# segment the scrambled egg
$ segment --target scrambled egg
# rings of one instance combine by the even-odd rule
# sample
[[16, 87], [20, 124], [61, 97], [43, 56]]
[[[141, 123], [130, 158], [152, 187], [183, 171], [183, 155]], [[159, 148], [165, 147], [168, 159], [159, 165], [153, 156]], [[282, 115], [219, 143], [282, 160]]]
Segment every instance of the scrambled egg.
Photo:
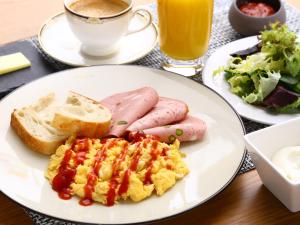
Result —
[[[67, 185], [70, 187], [64, 187], [60, 190], [70, 190], [70, 195], [76, 195], [83, 199], [91, 198], [91, 200], [107, 205], [111, 205], [121, 199], [125, 200], [130, 199], [136, 202], [140, 201], [148, 197], [154, 192], [161, 197], [168, 189], [175, 185], [176, 181], [184, 177], [189, 171], [186, 165], [182, 159], [183, 155], [179, 149], [180, 144], [177, 139], [173, 144], [165, 144], [148, 136], [138, 141], [130, 142], [120, 138], [111, 138], [103, 140], [95, 139], [85, 139], [86, 150], [79, 145], [83, 143], [80, 139], [71, 138], [63, 145], [58, 148], [55, 154], [51, 156], [50, 162], [45, 175], [52, 185], [53, 189], [57, 191], [54, 186], [58, 176], [64, 176], [60, 185]], [[68, 180], [63, 174], [62, 170], [66, 168], [75, 171], [74, 175], [71, 179], [69, 184], [64, 180]], [[71, 156], [68, 162], [63, 162], [66, 158], [67, 151], [71, 151]]]

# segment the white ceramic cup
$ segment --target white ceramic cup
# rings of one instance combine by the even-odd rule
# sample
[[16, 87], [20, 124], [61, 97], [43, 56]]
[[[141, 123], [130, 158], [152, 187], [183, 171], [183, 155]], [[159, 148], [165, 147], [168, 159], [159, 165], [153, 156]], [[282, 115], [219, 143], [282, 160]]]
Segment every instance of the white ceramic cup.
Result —
[[[65, 12], [69, 25], [74, 35], [78, 38], [81, 43], [81, 51], [87, 55], [96, 56], [103, 56], [111, 54], [117, 51], [122, 37], [141, 31], [148, 27], [152, 22], [152, 15], [147, 9], [139, 7], [140, 8], [133, 8], [133, 0], [121, 0], [128, 4], [128, 7], [124, 10], [116, 14], [110, 16], [100, 17], [90, 17], [78, 14], [68, 7], [74, 2], [79, 0], [65, 0], [64, 2]], [[134, 30], [129, 30], [129, 26], [131, 19], [138, 13], [146, 14], [145, 24], [141, 27]]]

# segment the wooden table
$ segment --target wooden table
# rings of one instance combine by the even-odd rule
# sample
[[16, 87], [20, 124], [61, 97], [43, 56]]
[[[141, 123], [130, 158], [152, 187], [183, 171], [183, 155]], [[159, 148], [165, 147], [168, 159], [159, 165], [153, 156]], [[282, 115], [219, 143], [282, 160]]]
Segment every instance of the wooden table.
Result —
[[[238, 176], [224, 191], [208, 202], [203, 205], [175, 218], [155, 224], [159, 225], [184, 224], [192, 225], [201, 224], [239, 224], [243, 225], [248, 224], [270, 225], [281, 224], [297, 225], [300, 224], [300, 213], [291, 213], [264, 187], [255, 170]], [[29, 37], [35, 35], [41, 25], [45, 20], [63, 9], [62, 4], [63, 0], [0, 0], [0, 44], [6, 43]], [[27, 225], [33, 225], [33, 223], [20, 206], [9, 199], [0, 192], [0, 225], [14, 225], [18, 224]], [[292, 4], [300, 10], [300, 0], [288, 0]], [[137, 0], [138, 4], [150, 3], [154, 0]]]

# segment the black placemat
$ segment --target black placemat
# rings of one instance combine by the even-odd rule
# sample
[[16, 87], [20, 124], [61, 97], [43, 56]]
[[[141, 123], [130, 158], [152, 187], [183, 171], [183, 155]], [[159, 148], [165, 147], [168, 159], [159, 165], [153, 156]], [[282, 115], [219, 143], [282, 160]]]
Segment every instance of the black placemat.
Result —
[[0, 75], [0, 98], [1, 98], [16, 88], [33, 80], [50, 73], [57, 71], [48, 61], [44, 59], [34, 46], [30, 40], [24, 40], [16, 42], [0, 46], [0, 56], [14, 53], [19, 52], [23, 53], [31, 62], [32, 66], [28, 68], [13, 72], [8, 74]]

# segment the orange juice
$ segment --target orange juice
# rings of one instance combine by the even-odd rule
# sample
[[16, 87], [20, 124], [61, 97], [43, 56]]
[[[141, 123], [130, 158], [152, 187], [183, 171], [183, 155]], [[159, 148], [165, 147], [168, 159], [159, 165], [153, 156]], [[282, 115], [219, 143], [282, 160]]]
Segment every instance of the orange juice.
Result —
[[158, 4], [159, 31], [160, 33], [160, 49], [168, 56], [177, 60], [191, 60], [196, 59], [205, 54], [207, 50], [210, 36], [213, 10], [213, 0], [157, 0]]

